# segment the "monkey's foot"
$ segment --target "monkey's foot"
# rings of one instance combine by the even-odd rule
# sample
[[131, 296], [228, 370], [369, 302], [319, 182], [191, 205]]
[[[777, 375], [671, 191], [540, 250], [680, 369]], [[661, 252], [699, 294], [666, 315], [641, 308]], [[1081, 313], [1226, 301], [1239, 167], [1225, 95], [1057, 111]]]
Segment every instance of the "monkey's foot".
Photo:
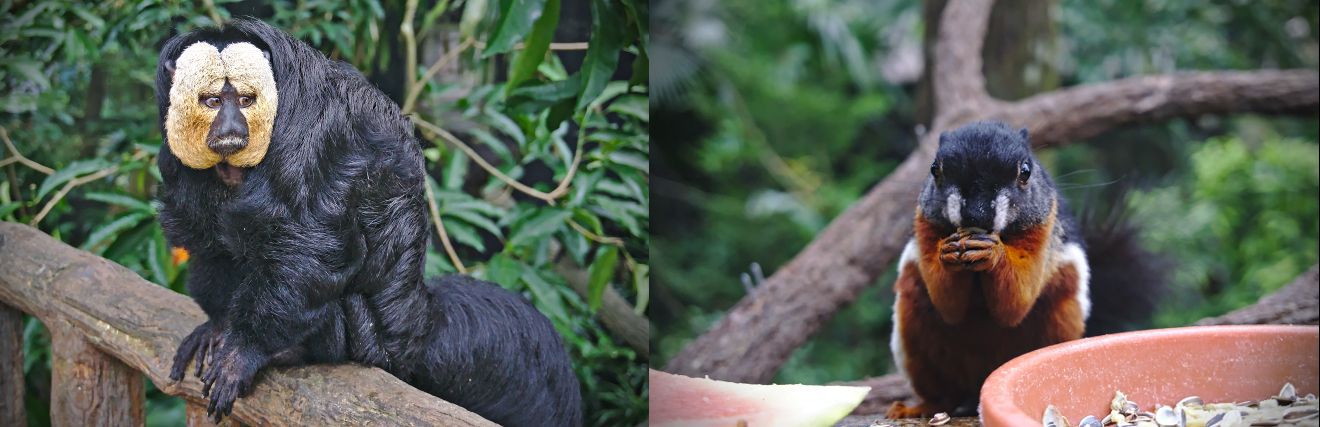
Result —
[[900, 401], [893, 403], [886, 413], [885, 417], [890, 419], [913, 418], [928, 418], [939, 412], [947, 412], [946, 408], [941, 408], [924, 401], [915, 406], [908, 406]]
[[218, 424], [224, 415], [231, 415], [234, 403], [237, 399], [250, 393], [257, 373], [270, 359], [254, 349], [239, 345], [235, 345], [234, 340], [223, 337], [217, 348], [213, 349], [212, 360], [201, 379], [203, 384], [202, 395], [209, 398], [207, 413]]
[[209, 352], [216, 345], [218, 334], [209, 319], [195, 328], [182, 342], [178, 348], [174, 357], [170, 375], [172, 381], [181, 381], [185, 375], [187, 364], [191, 361], [195, 361], [195, 371], [194, 375], [200, 378]]

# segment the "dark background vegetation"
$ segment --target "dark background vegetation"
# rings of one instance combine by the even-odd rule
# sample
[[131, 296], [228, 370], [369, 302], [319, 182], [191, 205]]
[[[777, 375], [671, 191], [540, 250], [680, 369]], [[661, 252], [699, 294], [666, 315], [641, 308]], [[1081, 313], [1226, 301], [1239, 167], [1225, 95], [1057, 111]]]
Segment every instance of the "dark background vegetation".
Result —
[[[188, 262], [173, 256], [159, 229], [152, 200], [159, 177], [154, 157], [162, 145], [152, 87], [159, 46], [171, 35], [242, 15], [256, 16], [355, 66], [395, 101], [405, 106], [414, 81], [420, 81], [414, 119], [436, 124], [459, 136], [455, 142], [419, 125], [430, 175], [429, 188], [453, 251], [434, 235], [427, 263], [427, 276], [465, 271], [526, 295], [552, 321], [565, 340], [582, 384], [588, 425], [637, 425], [646, 415], [646, 346], [627, 343], [631, 337], [601, 320], [609, 306], [614, 317], [642, 318], [649, 296], [649, 171], [646, 38], [648, 17], [646, 1], [526, 0], [173, 1], [169, 0], [66, 2], [0, 0], [0, 125], [7, 146], [0, 150], [0, 220], [28, 223], [69, 244], [118, 262], [161, 286], [183, 293]], [[41, 323], [29, 317], [24, 335], [29, 425], [49, 425], [49, 337]], [[147, 424], [182, 425], [183, 402], [148, 386]], [[460, 143], [492, 165], [489, 169], [472, 161]], [[19, 162], [14, 151], [36, 163]], [[511, 179], [530, 186], [516, 190]], [[433, 78], [425, 71], [438, 64]]]
[[[778, 0], [754, 1], [660, 0], [653, 3], [652, 77], [655, 147], [655, 291], [650, 314], [653, 348], [660, 366], [743, 297], [762, 269], [766, 277], [792, 257], [837, 215], [888, 174], [911, 150], [930, 115], [923, 75], [923, 41], [932, 36], [920, 0], [846, 1]], [[1162, 297], [1152, 327], [1180, 326], [1245, 305], [1284, 285], [1317, 261], [1320, 233], [1320, 156], [1317, 118], [1236, 115], [1211, 116], [1124, 128], [1081, 143], [1037, 152], [1081, 215], [1118, 216], [1140, 227], [1143, 244], [1172, 261], [1168, 292]], [[1055, 88], [1131, 76], [1191, 70], [1317, 67], [1317, 3], [1312, 1], [1230, 2], [1003, 0], [996, 3], [983, 52], [989, 93], [1009, 101]], [[822, 383], [878, 376], [893, 371], [888, 349], [893, 272], [881, 278], [793, 355], [774, 380], [780, 383]]]

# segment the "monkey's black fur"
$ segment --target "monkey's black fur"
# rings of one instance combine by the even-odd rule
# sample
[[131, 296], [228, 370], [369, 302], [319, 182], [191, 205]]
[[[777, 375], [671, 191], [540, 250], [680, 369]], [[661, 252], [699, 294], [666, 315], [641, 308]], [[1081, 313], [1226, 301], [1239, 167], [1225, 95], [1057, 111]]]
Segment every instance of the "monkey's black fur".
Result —
[[189, 169], [163, 144], [160, 153], [160, 222], [171, 244], [191, 252], [189, 291], [210, 318], [185, 339], [177, 352], [172, 378], [179, 381], [189, 360], [196, 361], [215, 418], [231, 412], [233, 401], [249, 392], [256, 372], [268, 365], [353, 361], [382, 368], [421, 389], [504, 425], [581, 425], [579, 387], [561, 340], [548, 320], [522, 298], [493, 284], [462, 276], [448, 276], [424, 284], [422, 276], [427, 238], [422, 157], [411, 125], [392, 102], [348, 64], [330, 60], [310, 46], [260, 21], [239, 18], [220, 28], [203, 29], [173, 37], [163, 47], [157, 69], [156, 94], [163, 127], [172, 79], [165, 65], [194, 42], [206, 41], [222, 49], [225, 44], [246, 40], [269, 54], [280, 101], [267, 154], [257, 166], [243, 171], [242, 183], [230, 188], [213, 171]]

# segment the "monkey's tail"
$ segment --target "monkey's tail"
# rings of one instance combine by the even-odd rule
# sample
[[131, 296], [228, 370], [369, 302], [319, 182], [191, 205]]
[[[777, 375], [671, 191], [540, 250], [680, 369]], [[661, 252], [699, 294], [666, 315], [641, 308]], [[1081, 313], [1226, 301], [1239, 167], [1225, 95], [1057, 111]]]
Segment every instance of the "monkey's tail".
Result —
[[1119, 191], [1118, 203], [1107, 209], [1084, 209], [1078, 223], [1086, 243], [1091, 276], [1089, 289], [1092, 308], [1086, 326], [1086, 337], [1140, 329], [1149, 327], [1159, 301], [1165, 296], [1172, 262], [1165, 256], [1151, 252], [1141, 245], [1141, 228], [1132, 221], [1125, 202], [1127, 191]]

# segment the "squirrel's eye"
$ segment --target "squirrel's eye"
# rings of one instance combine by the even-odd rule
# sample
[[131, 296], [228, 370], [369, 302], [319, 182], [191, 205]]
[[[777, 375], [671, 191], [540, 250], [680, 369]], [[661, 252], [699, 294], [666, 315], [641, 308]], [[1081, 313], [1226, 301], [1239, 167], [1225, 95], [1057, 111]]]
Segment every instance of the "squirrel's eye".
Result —
[[1029, 179], [1031, 174], [1031, 165], [1029, 160], [1022, 162], [1020, 166], [1018, 177], [1018, 181], [1020, 185], [1025, 185]]

